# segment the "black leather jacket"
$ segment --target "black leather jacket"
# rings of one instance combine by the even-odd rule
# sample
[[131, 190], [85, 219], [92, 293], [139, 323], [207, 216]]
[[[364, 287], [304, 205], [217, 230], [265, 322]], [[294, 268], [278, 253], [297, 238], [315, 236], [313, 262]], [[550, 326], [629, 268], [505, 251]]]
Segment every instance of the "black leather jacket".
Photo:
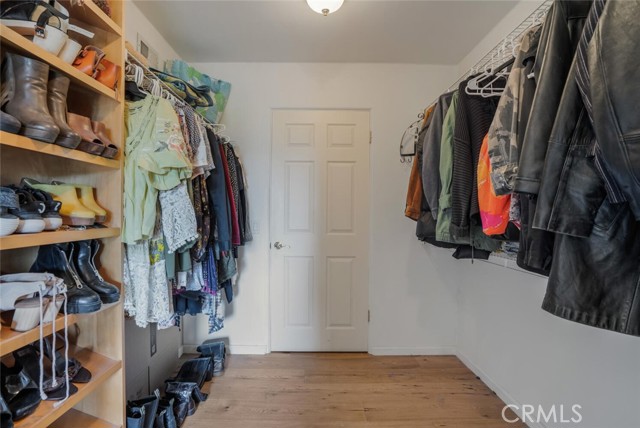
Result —
[[530, 117], [522, 146], [518, 171], [515, 183], [515, 191], [521, 193], [538, 194], [548, 144], [567, 77], [582, 29], [592, 3], [590, 0], [557, 0], [552, 6], [548, 13], [543, 27], [534, 69], [537, 86]]
[[638, 55], [640, 49], [640, 25], [637, 20], [640, 15], [640, 1], [613, 1], [609, 0], [605, 7], [589, 47], [588, 53], [595, 132], [602, 153], [603, 161], [626, 197], [636, 220], [640, 220], [640, 59]]

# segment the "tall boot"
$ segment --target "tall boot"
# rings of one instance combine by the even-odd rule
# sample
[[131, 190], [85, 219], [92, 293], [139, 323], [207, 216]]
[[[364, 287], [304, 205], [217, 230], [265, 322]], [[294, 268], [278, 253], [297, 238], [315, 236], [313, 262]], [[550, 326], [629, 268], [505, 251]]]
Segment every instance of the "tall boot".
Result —
[[226, 349], [225, 344], [223, 341], [211, 339], [202, 343], [197, 349], [198, 352], [200, 352], [200, 357], [211, 357], [213, 360], [213, 376], [220, 376], [223, 374], [224, 370], [226, 354]]
[[56, 71], [49, 72], [48, 92], [47, 97], [49, 111], [60, 131], [55, 143], [56, 144], [67, 148], [74, 149], [79, 145], [81, 139], [80, 135], [74, 132], [67, 123], [67, 96], [70, 83], [70, 79], [61, 73]]
[[7, 58], [4, 62], [3, 80], [7, 80], [9, 87], [9, 100], [4, 110], [22, 123], [21, 135], [49, 143], [54, 143], [60, 131], [49, 112], [47, 104], [47, 93], [49, 66], [42, 62], [15, 54], [7, 53]]
[[14, 134], [18, 134], [21, 128], [21, 123], [17, 119], [1, 110], [0, 112], [0, 130]]
[[[158, 410], [158, 414], [155, 420], [161, 419], [163, 420], [164, 428], [178, 428], [178, 427], [174, 411], [174, 398], [168, 399], [164, 398], [159, 401]], [[154, 428], [161, 428], [159, 425]]]
[[192, 416], [195, 412], [197, 407], [193, 397], [194, 390], [199, 388], [195, 382], [174, 382], [170, 381], [166, 383], [166, 388], [165, 390], [167, 397], [174, 399], [174, 410], [176, 422], [178, 427], [181, 427], [187, 416]]
[[80, 241], [73, 244], [76, 248], [74, 262], [81, 280], [100, 296], [103, 303], [114, 303], [120, 300], [120, 293], [117, 287], [105, 281], [99, 273], [93, 264], [92, 241]]
[[30, 270], [32, 272], [48, 272], [63, 280], [67, 287], [67, 313], [74, 314], [95, 312], [100, 309], [101, 305], [100, 297], [92, 290], [82, 282], [73, 265], [73, 244], [69, 243], [61, 243], [63, 244], [46, 245], [40, 246], [37, 257]]
[[144, 414], [146, 415], [144, 423], [141, 428], [154, 428], [154, 422], [158, 407], [159, 401], [159, 392], [157, 389], [154, 394], [137, 400], [129, 401], [128, 405], [133, 408], [144, 408]]
[[144, 428], [145, 424], [145, 411], [144, 407], [133, 407], [127, 406], [126, 413], [126, 428]]

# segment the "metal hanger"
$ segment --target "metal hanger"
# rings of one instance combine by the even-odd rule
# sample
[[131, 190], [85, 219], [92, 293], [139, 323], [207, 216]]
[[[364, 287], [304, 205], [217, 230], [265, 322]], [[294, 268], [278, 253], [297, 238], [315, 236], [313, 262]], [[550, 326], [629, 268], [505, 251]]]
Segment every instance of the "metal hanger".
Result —
[[[400, 163], [408, 163], [410, 164], [413, 160], [413, 158], [416, 154], [416, 147], [419, 135], [420, 129], [420, 124], [423, 120], [425, 116], [422, 111], [418, 116], [418, 120], [411, 123], [405, 130], [401, 138], [399, 150], [400, 158]], [[413, 149], [409, 152], [406, 151], [406, 147], [413, 142]]]

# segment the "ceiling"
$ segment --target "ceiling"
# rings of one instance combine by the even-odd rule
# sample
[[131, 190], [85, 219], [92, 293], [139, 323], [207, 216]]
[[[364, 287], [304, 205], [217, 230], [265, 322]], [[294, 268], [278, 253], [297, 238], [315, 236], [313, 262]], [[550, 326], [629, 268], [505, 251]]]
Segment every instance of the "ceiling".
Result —
[[313, 62], [458, 64], [472, 49], [516, 4], [515, 0], [486, 1], [482, 0], [413, 1], [347, 0], [339, 11], [326, 17], [313, 12], [303, 0], [134, 0], [138, 7], [182, 57], [188, 62]]

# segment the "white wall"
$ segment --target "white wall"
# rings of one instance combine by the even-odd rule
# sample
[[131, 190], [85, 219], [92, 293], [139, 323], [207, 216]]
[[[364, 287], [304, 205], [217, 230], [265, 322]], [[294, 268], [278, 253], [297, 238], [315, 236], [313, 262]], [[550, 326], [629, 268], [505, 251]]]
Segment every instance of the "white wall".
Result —
[[[162, 387], [165, 379], [170, 376], [178, 363], [178, 353], [181, 348], [182, 336], [178, 328], [157, 331], [157, 353], [152, 357], [150, 353], [150, 328], [142, 329], [136, 326], [134, 320], [125, 320], [125, 338], [127, 397], [130, 399], [148, 394], [157, 387]], [[125, 1], [125, 38], [136, 48], [138, 32], [142, 35], [145, 41], [158, 51], [160, 65], [167, 59], [172, 59], [180, 57], [142, 13], [132, 1]]]
[[[508, 403], [541, 405], [548, 410], [552, 404], [570, 406], [577, 403], [582, 406], [583, 421], [580, 425], [563, 424], [583, 428], [634, 428], [639, 426], [638, 411], [640, 404], [640, 339], [581, 325], [567, 321], [549, 314], [540, 308], [546, 287], [546, 279], [483, 263], [476, 263], [473, 267], [462, 263], [453, 275], [460, 286], [457, 355]], [[471, 52], [460, 66], [460, 73], [471, 66], [500, 40], [501, 36], [510, 32], [535, 8], [537, 2], [526, 2], [520, 5]], [[549, 423], [531, 426], [562, 426]]]
[[[399, 163], [398, 146], [403, 130], [455, 75], [455, 67], [367, 64], [194, 64], [199, 70], [232, 83], [230, 100], [223, 119], [245, 162], [248, 175], [251, 220], [258, 225], [259, 233], [254, 229], [255, 240], [247, 245], [241, 256], [242, 263], [237, 296], [227, 312], [226, 326], [219, 336], [230, 338], [232, 352], [260, 353], [268, 351], [269, 199], [271, 129], [271, 108], [370, 108], [373, 139], [371, 150], [371, 208], [370, 289], [371, 321], [369, 346], [372, 353], [419, 354], [454, 353], [456, 314], [456, 287], [447, 286], [440, 278], [453, 265], [450, 254], [429, 256], [415, 238], [415, 223], [403, 217], [409, 167]], [[196, 323], [186, 317], [184, 332], [185, 351], [208, 337], [206, 318], [200, 316]]]

